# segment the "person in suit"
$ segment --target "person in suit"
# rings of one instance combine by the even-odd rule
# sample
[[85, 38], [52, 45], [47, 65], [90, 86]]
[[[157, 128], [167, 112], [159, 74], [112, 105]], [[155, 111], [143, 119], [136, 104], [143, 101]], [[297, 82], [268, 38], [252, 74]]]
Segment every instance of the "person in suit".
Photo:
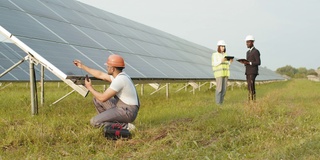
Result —
[[255, 38], [251, 35], [247, 35], [245, 39], [248, 50], [249, 49], [246, 54], [246, 57], [247, 61], [242, 61], [241, 64], [242, 62], [245, 66], [245, 73], [248, 86], [248, 92], [249, 90], [248, 96], [248, 100], [251, 101], [255, 101], [256, 97], [255, 82], [255, 80], [258, 74], [258, 66], [261, 65], [260, 54], [259, 50], [254, 47]]

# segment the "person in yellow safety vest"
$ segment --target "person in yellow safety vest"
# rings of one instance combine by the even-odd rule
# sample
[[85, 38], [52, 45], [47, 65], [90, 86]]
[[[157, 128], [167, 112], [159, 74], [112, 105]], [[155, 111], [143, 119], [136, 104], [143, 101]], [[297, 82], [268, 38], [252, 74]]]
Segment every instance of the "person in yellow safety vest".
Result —
[[224, 40], [219, 40], [217, 44], [217, 52], [214, 52], [212, 55], [212, 64], [213, 68], [214, 76], [216, 80], [216, 92], [215, 94], [216, 104], [221, 105], [222, 105], [223, 101], [224, 101], [224, 97], [226, 93], [228, 77], [230, 76], [229, 65], [233, 62], [233, 58], [229, 61], [224, 57], [227, 56], [226, 51], [226, 44]]

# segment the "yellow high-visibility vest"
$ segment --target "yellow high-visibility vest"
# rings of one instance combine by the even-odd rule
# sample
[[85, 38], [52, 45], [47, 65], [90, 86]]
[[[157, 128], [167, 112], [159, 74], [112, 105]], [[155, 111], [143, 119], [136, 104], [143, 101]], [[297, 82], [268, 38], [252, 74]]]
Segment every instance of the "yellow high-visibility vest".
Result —
[[218, 52], [216, 52], [212, 54], [212, 65], [214, 73], [214, 76], [215, 78], [220, 77], [228, 77], [230, 76], [229, 65], [230, 65], [228, 61], [223, 62], [216, 66], [214, 66], [214, 60], [216, 60], [220, 62], [226, 55], [227, 57], [227, 54], [225, 53], [222, 54]]

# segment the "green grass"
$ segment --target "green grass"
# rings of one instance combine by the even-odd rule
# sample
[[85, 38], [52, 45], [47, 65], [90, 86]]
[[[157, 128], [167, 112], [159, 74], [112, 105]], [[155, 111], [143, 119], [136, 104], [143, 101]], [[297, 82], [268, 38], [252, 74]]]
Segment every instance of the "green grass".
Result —
[[104, 138], [101, 129], [92, 128], [89, 124], [90, 118], [96, 114], [93, 107], [91, 94], [85, 99], [75, 92], [57, 104], [50, 106], [54, 101], [72, 90], [63, 84], [58, 87], [57, 83], [46, 83], [45, 105], [39, 105], [39, 115], [31, 116], [30, 95], [29, 86], [24, 83], [14, 83], [4, 89], [0, 90], [1, 101], [0, 106], [0, 159], [113, 159], [319, 159], [320, 155], [320, 107], [320, 100], [318, 92], [320, 88], [320, 83], [303, 80], [290, 80], [292, 81], [270, 83], [257, 86], [257, 103], [247, 103], [247, 92], [245, 87], [229, 89], [225, 98], [225, 104], [221, 107], [214, 104], [214, 89], [208, 89], [209, 85], [203, 87], [194, 95], [190, 92], [181, 91], [173, 93], [184, 84], [170, 84], [170, 98], [166, 99], [164, 90], [153, 95], [149, 95], [153, 90], [145, 84], [145, 93], [140, 98], [142, 104], [138, 117], [134, 123], [137, 128], [132, 139], [126, 140], [111, 141]]

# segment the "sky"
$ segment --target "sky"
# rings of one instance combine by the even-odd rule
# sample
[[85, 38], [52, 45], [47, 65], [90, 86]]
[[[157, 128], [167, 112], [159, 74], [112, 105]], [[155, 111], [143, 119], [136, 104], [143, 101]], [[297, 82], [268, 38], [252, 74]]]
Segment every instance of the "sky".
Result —
[[247, 49], [245, 43], [245, 37], [250, 34], [256, 38], [255, 47], [260, 51], [262, 64], [260, 65], [272, 70], [289, 65], [296, 68], [305, 67], [308, 69], [317, 69], [320, 65], [320, 54], [317, 48], [320, 44], [320, 38], [318, 37], [320, 32], [320, 0], [292, 0], [288, 1], [280, 0], [160, 0], [93, 0], [77, 0], [79, 1], [146, 25], [163, 31], [214, 50], [218, 49], [216, 45], [218, 40], [225, 40], [227, 44], [227, 53], [238, 58], [245, 58]]

